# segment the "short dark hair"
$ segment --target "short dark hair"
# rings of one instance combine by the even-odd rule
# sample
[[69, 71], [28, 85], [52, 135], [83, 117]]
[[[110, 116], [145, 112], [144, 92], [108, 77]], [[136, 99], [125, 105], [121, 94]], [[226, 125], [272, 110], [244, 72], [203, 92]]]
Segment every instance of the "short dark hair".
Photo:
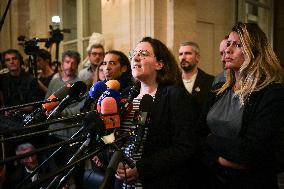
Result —
[[24, 63], [23, 58], [19, 51], [15, 49], [9, 49], [7, 50], [2, 53], [2, 59], [4, 64], [5, 62], [5, 55], [8, 54], [15, 54], [19, 61], [20, 61], [20, 65], [23, 65]]
[[39, 57], [40, 57], [45, 60], [49, 60], [51, 63], [51, 56], [50, 52], [46, 51], [48, 50], [42, 49], [40, 49], [38, 50], [36, 55]]
[[40, 57], [44, 60], [49, 60], [49, 64], [51, 67], [51, 56], [50, 52], [46, 51], [48, 50], [42, 49], [40, 49], [38, 50], [36, 55], [39, 57]]
[[66, 50], [68, 51], [64, 51], [62, 54], [62, 62], [63, 62], [66, 56], [73, 58], [74, 58], [78, 66], [81, 60], [80, 54], [76, 51], [72, 50]]
[[92, 49], [96, 48], [100, 48], [104, 51], [102, 52], [105, 52], [104, 48], [102, 44], [96, 43], [97, 44], [93, 44], [88, 51], [88, 53], [90, 56]]

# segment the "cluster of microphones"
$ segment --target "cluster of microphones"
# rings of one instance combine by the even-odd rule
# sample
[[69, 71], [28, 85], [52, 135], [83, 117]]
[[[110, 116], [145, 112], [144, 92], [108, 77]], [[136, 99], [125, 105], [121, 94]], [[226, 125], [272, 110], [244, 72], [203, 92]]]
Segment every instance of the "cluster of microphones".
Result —
[[[120, 83], [116, 80], [110, 80], [106, 82], [99, 81], [94, 84], [86, 95], [87, 87], [83, 81], [78, 81], [72, 84], [66, 84], [55, 92], [48, 98], [33, 112], [25, 116], [24, 123], [24, 127], [31, 127], [63, 121], [66, 119], [60, 116], [61, 112], [67, 107], [73, 103], [81, 101], [85, 99], [84, 105], [81, 108], [81, 113], [71, 117], [76, 120], [82, 119], [82, 127], [69, 139], [71, 141], [80, 134], [86, 133], [87, 138], [80, 148], [68, 163], [71, 164], [78, 158], [80, 154], [84, 153], [86, 149], [89, 145], [90, 141], [95, 139], [95, 143], [100, 142], [104, 144], [113, 144], [117, 147], [114, 143], [130, 136], [136, 136], [135, 142], [138, 147], [141, 143], [144, 132], [144, 126], [150, 123], [149, 116], [153, 107], [153, 98], [149, 95], [144, 95], [140, 102], [139, 110], [135, 112], [133, 120], [135, 126], [134, 130], [126, 133], [118, 140], [114, 137], [114, 133], [117, 128], [120, 128], [121, 120], [122, 119], [129, 115], [133, 108], [132, 103], [133, 99], [137, 97], [140, 91], [140, 86], [136, 83], [130, 88], [127, 97], [122, 97], [120, 91]], [[130, 167], [136, 166], [130, 160], [126, 158], [126, 162], [132, 166]], [[112, 170], [118, 165], [112, 165]], [[58, 181], [58, 175], [54, 178]], [[6, 162], [4, 161], [0, 162], [1, 163]]]

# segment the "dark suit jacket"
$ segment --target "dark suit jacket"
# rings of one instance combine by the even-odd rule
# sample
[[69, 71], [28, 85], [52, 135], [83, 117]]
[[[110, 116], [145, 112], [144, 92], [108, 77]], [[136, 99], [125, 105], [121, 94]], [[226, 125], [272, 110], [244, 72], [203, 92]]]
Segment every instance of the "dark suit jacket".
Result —
[[214, 76], [210, 75], [206, 73], [200, 69], [198, 67], [198, 73], [193, 87], [192, 94], [193, 98], [197, 101], [199, 107], [202, 109], [203, 106], [206, 101], [208, 95], [212, 86], [213, 80], [214, 82]]
[[[279, 84], [272, 84], [259, 91], [254, 92], [250, 95], [249, 99], [245, 102], [242, 120], [241, 130], [237, 138], [222, 137], [212, 134], [207, 124], [206, 118], [208, 112], [213, 105], [222, 97], [224, 93], [217, 95], [215, 93], [211, 93], [208, 99], [208, 102], [204, 112], [201, 117], [199, 127], [201, 135], [205, 137], [202, 147], [204, 155], [203, 157], [204, 162], [213, 170], [215, 174], [222, 174], [226, 173], [226, 176], [229, 181], [227, 186], [224, 185], [223, 188], [277, 188], [277, 180], [276, 169], [278, 168], [276, 164], [276, 153], [277, 141], [279, 138], [280, 128], [283, 128], [284, 122], [283, 112], [284, 102], [284, 86]], [[249, 167], [249, 171], [238, 170], [221, 167], [216, 163], [219, 156], [221, 156], [231, 161], [246, 165]]]
[[[7, 182], [8, 188], [11, 189], [15, 188], [24, 178], [30, 174], [31, 173], [28, 173], [23, 165], [18, 165], [13, 172], [8, 175]], [[56, 170], [57, 168], [57, 167], [53, 161], [51, 160], [44, 166], [40, 169], [38, 175], [38, 179], [40, 179]], [[41, 185], [46, 187], [53, 178], [51, 178], [49, 179]], [[20, 187], [26, 186], [31, 183], [31, 179], [24, 184]], [[43, 159], [41, 159], [39, 163], [43, 162]], [[38, 188], [40, 188], [39, 186]]]
[[193, 164], [197, 162], [194, 161], [197, 143], [195, 128], [195, 124], [197, 120], [196, 111], [196, 106], [190, 94], [183, 88], [175, 86], [163, 86], [159, 85], [154, 102], [154, 109], [152, 113], [152, 124], [150, 124], [146, 141], [144, 145], [144, 150], [142, 154], [142, 159], [138, 161], [136, 166], [138, 170], [139, 176], [142, 180], [143, 186], [144, 189], [153, 188], [200, 188], [195, 186], [196, 182], [194, 167]]

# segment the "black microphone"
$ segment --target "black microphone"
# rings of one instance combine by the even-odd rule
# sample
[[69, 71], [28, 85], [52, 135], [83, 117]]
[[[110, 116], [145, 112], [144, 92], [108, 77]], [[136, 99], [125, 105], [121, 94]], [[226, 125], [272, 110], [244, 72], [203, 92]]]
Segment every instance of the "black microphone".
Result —
[[121, 99], [120, 103], [119, 107], [120, 105], [120, 115], [121, 117], [125, 117], [130, 113], [133, 108], [132, 103], [133, 99], [137, 97], [139, 95], [140, 91], [140, 84], [141, 83], [137, 82], [130, 88], [128, 96], [125, 100], [125, 98]]
[[24, 121], [24, 125], [32, 124], [38, 122], [43, 121], [47, 119], [47, 117], [46, 113], [50, 112], [59, 105], [60, 102], [59, 101], [61, 100], [69, 94], [70, 89], [72, 85], [71, 83], [67, 83], [67, 84], [63, 86], [57, 90], [52, 94], [45, 100], [46, 102], [42, 104], [42, 107], [40, 107], [35, 110], [30, 114], [25, 115]]
[[105, 175], [103, 180], [101, 184], [99, 189], [106, 189], [111, 187], [111, 183], [113, 183], [114, 177], [114, 175], [116, 171], [118, 165], [122, 158], [123, 154], [121, 150], [116, 150], [112, 156], [108, 165], [106, 169]]
[[[71, 163], [77, 159], [90, 145], [92, 141], [93, 138], [98, 139], [98, 137], [97, 136], [101, 134], [103, 132], [104, 128], [104, 123], [99, 114], [95, 112], [89, 112], [83, 120], [83, 126], [85, 129], [85, 133], [87, 133], [87, 138], [79, 148], [69, 160], [67, 163], [67, 165]], [[59, 186], [63, 186], [62, 185], [69, 176], [74, 169], [75, 168], [71, 168], [69, 172], [65, 175], [62, 178], [59, 182], [56, 188], [59, 188]], [[47, 189], [52, 187], [60, 178], [60, 177], [58, 174], [48, 186]]]
[[133, 123], [136, 124], [135, 134], [136, 132], [135, 142], [135, 150], [133, 151], [138, 151], [140, 146], [145, 132], [145, 128], [150, 124], [151, 118], [150, 120], [152, 110], [154, 105], [152, 96], [148, 94], [145, 94], [142, 98], [140, 102], [139, 109], [139, 111], [136, 111], [134, 114]]
[[59, 104], [49, 115], [47, 119], [51, 118], [49, 117], [54, 117], [59, 115], [59, 113], [63, 111], [67, 106], [71, 104], [74, 100], [77, 101], [84, 95], [87, 89], [87, 87], [85, 83], [81, 81], [78, 81], [73, 84], [72, 85], [68, 94]]
[[[83, 144], [77, 152], [73, 155], [72, 160], [70, 159], [67, 164], [75, 159], [89, 144], [91, 138], [96, 134], [101, 132], [100, 129], [104, 129], [104, 124], [102, 120], [100, 118], [98, 113], [93, 111], [94, 112], [88, 112], [86, 116], [83, 120], [83, 125], [71, 138], [64, 142], [72, 141], [80, 134], [88, 133], [87, 138]], [[20, 186], [23, 184], [39, 171], [41, 168], [63, 148], [63, 146], [61, 146], [57, 149], [31, 173], [22, 180], [23, 181], [17, 185]], [[59, 175], [53, 179], [52, 183], [50, 183], [48, 187], [50, 187], [55, 184], [58, 180], [59, 179]], [[80, 138], [82, 137], [77, 137]]]

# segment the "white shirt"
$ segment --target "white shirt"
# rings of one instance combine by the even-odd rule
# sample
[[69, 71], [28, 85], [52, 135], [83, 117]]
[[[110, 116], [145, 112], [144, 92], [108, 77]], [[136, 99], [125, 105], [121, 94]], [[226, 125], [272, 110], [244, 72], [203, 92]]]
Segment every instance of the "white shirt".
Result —
[[192, 79], [187, 80], [183, 79], [183, 82], [185, 87], [189, 93], [192, 93], [193, 88], [197, 75], [198, 72], [197, 72], [190, 78]]

